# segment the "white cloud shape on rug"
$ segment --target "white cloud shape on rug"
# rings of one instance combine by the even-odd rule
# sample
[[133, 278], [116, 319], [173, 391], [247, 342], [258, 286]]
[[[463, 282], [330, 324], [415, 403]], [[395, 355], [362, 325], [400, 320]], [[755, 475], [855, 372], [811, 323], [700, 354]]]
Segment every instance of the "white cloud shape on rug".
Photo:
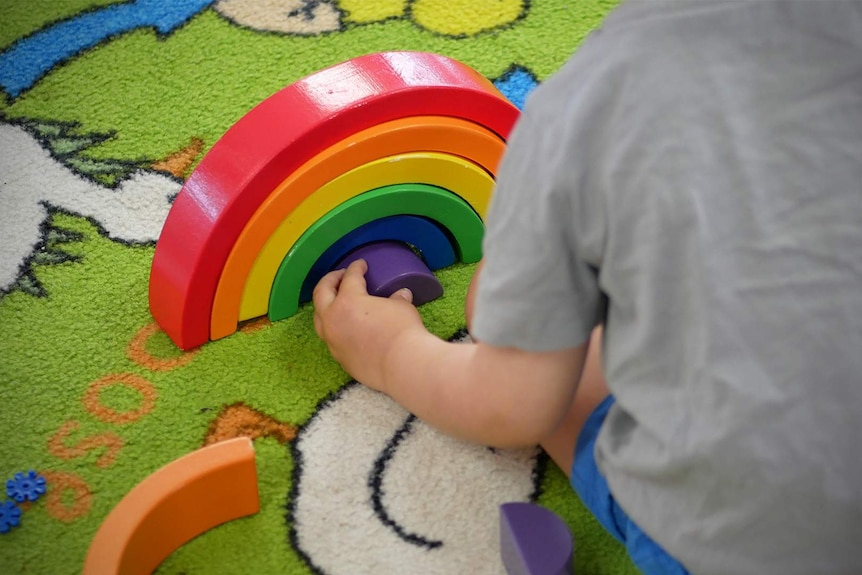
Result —
[[315, 35], [339, 30], [342, 24], [340, 11], [331, 1], [313, 0], [218, 0], [213, 7], [220, 14], [239, 25], [248, 27], [253, 29], [300, 35]]
[[28, 131], [17, 125], [0, 123], [0, 238], [0, 292], [7, 290], [16, 282], [23, 265], [41, 239], [40, 224], [46, 219], [48, 205], [76, 214], [94, 219], [112, 239], [138, 243], [155, 241], [158, 237], [171, 206], [170, 198], [179, 192], [182, 185], [165, 175], [146, 171], [138, 171], [114, 189], [100, 185], [75, 173], [52, 157]]
[[499, 505], [512, 501], [529, 501], [534, 496], [537, 449], [497, 451], [462, 442], [443, 435], [415, 418], [387, 397], [358, 384], [350, 384], [334, 399], [323, 405], [294, 441], [294, 450], [299, 468], [291, 508], [294, 544], [318, 570], [329, 575], [403, 573], [404, 565], [411, 565], [411, 572], [427, 574], [505, 574], [499, 548]]

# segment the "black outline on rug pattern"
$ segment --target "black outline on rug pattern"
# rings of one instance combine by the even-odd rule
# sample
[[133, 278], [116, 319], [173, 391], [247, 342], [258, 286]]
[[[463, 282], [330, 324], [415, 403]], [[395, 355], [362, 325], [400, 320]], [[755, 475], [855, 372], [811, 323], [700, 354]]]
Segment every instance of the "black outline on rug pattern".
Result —
[[403, 424], [390, 439], [374, 463], [373, 470], [368, 479], [368, 486], [371, 491], [371, 501], [373, 510], [379, 521], [392, 530], [404, 541], [417, 546], [429, 549], [435, 549], [443, 546], [443, 541], [428, 539], [420, 535], [407, 532], [397, 521], [390, 516], [383, 502], [384, 493], [383, 482], [388, 463], [392, 460], [398, 447], [412, 432], [413, 425], [417, 420], [416, 415], [410, 414], [405, 420]]
[[[316, 575], [327, 575], [324, 571], [314, 563], [305, 551], [299, 545], [295, 516], [295, 503], [299, 494], [299, 485], [303, 467], [303, 456], [296, 446], [300, 438], [308, 426], [312, 424], [320, 413], [337, 400], [348, 390], [361, 384], [354, 380], [350, 380], [337, 390], [328, 395], [318, 403], [309, 419], [301, 425], [297, 426], [296, 437], [287, 445], [294, 462], [284, 515], [288, 531], [288, 545]], [[369, 474], [367, 485], [372, 491], [372, 507], [377, 518], [406, 543], [429, 549], [436, 549], [445, 545], [443, 541], [430, 540], [418, 535], [410, 533], [396, 521], [390, 518], [383, 504], [373, 501], [380, 493], [387, 462], [391, 459], [397, 446], [408, 436], [417, 417], [409, 413], [403, 424], [394, 434], [375, 462], [373, 471]], [[533, 488], [528, 500], [535, 502], [540, 497], [549, 459], [543, 450], [539, 449], [536, 455], [531, 477]], [[468, 334], [467, 329], [461, 328], [447, 340], [452, 342], [464, 339]], [[492, 451], [497, 451], [492, 448], [487, 448]]]
[[311, 6], [311, 10], [319, 4], [331, 4], [339, 14], [339, 25], [338, 29], [308, 34], [282, 32], [275, 30], [266, 30], [240, 23], [219, 11], [215, 6], [215, 3], [208, 8], [219, 18], [225, 21], [234, 27], [243, 30], [266, 36], [275, 36], [305, 38], [314, 38], [323, 37], [344, 32], [352, 27], [352, 23], [345, 23], [346, 12], [338, 5], [338, 0], [306, 0], [304, 7], [289, 12], [287, 16], [293, 16], [297, 15], [301, 12], [308, 12], [307, 6]]
[[[58, 265], [65, 263], [78, 263], [84, 259], [81, 255], [69, 253], [57, 248], [55, 244], [62, 244], [80, 242], [85, 239], [83, 233], [63, 228], [53, 224], [54, 215], [62, 212], [44, 202], [39, 202], [46, 208], [47, 216], [39, 225], [40, 240], [34, 245], [30, 254], [19, 264], [18, 271], [15, 281], [8, 288], [0, 287], [0, 299], [13, 292], [19, 291], [36, 298], [47, 298], [49, 294], [36, 274], [37, 267]], [[59, 237], [49, 242], [49, 236], [56, 233]]]
[[[17, 126], [27, 131], [52, 158], [74, 174], [106, 189], [116, 189], [124, 181], [137, 171], [146, 171], [162, 174], [182, 184], [183, 180], [165, 171], [155, 170], [149, 167], [156, 161], [150, 158], [128, 159], [88, 158], [80, 153], [84, 150], [96, 148], [100, 145], [113, 139], [118, 135], [118, 131], [78, 133], [83, 127], [80, 121], [45, 120], [26, 117], [9, 118], [0, 110], [0, 123]], [[118, 177], [113, 184], [107, 184], [86, 173], [82, 172], [67, 161], [76, 156], [80, 158], [113, 163], [123, 170], [125, 177]], [[91, 144], [85, 148], [67, 153], [59, 153], [54, 150], [49, 137], [39, 132], [39, 125], [57, 127], [60, 136], [71, 137], [88, 138], [92, 140]]]
[[[7, 288], [0, 287], [0, 299], [18, 290], [35, 298], [45, 298], [50, 295], [36, 275], [37, 269], [42, 266], [69, 263], [77, 263], [83, 261], [83, 256], [48, 247], [49, 243], [58, 244], [81, 242], [86, 240], [85, 234], [54, 225], [54, 219], [57, 214], [83, 219], [93, 226], [98, 234], [108, 240], [131, 248], [152, 246], [156, 244], [156, 240], [143, 242], [126, 240], [112, 237], [99, 221], [92, 217], [59, 207], [44, 201], [39, 201], [46, 211], [46, 216], [39, 225], [40, 238], [28, 256], [20, 263], [15, 281]], [[182, 185], [183, 180], [166, 172], [151, 169], [146, 167], [153, 160], [108, 160], [129, 171], [125, 177], [118, 177], [114, 185], [110, 186], [68, 164], [65, 159], [76, 153], [58, 154], [53, 150], [48, 137], [38, 132], [36, 125], [56, 126], [61, 134], [68, 134], [81, 126], [80, 122], [72, 122], [49, 120], [38, 120], [27, 118], [9, 118], [0, 110], [0, 123], [16, 126], [26, 130], [50, 156], [73, 174], [108, 190], [114, 190], [132, 174], [141, 171], [147, 171], [160, 174]], [[92, 148], [114, 137], [116, 132], [88, 133], [83, 136], [93, 138]], [[51, 232], [59, 235], [53, 242], [49, 242]], [[169, 203], [173, 203], [176, 195], [168, 196]], [[54, 261], [38, 261], [47, 256]], [[25, 288], [21, 282], [27, 282], [31, 287]]]
[[[50, 295], [36, 275], [37, 269], [43, 266], [55, 265], [67, 263], [79, 263], [83, 261], [83, 256], [76, 254], [71, 254], [52, 248], [48, 248], [48, 234], [54, 232], [60, 234], [61, 238], [53, 243], [67, 243], [84, 242], [88, 240], [85, 234], [55, 225], [53, 221], [56, 215], [63, 215], [84, 220], [92, 226], [100, 236], [110, 241], [130, 248], [149, 247], [155, 245], [156, 241], [140, 242], [118, 239], [111, 237], [101, 224], [92, 217], [58, 207], [44, 201], [40, 204], [46, 208], [47, 215], [40, 225], [40, 239], [34, 247], [32, 253], [19, 264], [19, 275], [9, 289], [0, 288], [0, 300], [7, 295], [19, 291], [36, 298], [46, 298]], [[51, 253], [57, 260], [50, 262], [37, 262], [42, 253]], [[23, 278], [30, 282], [35, 291], [24, 290], [19, 284]]]

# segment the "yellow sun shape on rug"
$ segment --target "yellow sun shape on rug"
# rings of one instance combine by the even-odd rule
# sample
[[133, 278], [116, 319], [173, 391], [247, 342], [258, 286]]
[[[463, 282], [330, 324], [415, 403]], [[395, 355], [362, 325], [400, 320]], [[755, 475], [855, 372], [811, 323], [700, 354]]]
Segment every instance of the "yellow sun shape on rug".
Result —
[[445, 35], [454, 36], [470, 36], [509, 25], [522, 16], [526, 10], [526, 3], [522, 0], [415, 0], [411, 2], [407, 0], [385, 0], [374, 2], [363, 0], [339, 0], [338, 4], [345, 13], [345, 20], [358, 23], [371, 23], [393, 18], [409, 17], [417, 25], [428, 30]]

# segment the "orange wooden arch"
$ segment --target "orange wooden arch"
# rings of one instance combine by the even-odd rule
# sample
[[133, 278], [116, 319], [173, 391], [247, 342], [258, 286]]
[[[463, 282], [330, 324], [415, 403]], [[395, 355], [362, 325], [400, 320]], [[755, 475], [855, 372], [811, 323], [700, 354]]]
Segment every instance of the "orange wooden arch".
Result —
[[150, 575], [162, 561], [183, 544], [209, 529], [233, 519], [256, 513], [260, 509], [253, 444], [248, 437], [239, 437], [202, 448], [172, 462], [153, 473], [136, 486], [117, 504], [102, 523], [90, 545], [83, 569], [83, 575]]

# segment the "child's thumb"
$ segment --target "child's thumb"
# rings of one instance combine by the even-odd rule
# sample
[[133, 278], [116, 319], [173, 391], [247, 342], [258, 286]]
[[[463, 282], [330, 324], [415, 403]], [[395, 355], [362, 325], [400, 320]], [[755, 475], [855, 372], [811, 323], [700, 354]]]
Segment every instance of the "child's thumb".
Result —
[[392, 299], [403, 299], [409, 303], [413, 303], [413, 294], [410, 289], [405, 287], [400, 289], [393, 293], [390, 297]]

